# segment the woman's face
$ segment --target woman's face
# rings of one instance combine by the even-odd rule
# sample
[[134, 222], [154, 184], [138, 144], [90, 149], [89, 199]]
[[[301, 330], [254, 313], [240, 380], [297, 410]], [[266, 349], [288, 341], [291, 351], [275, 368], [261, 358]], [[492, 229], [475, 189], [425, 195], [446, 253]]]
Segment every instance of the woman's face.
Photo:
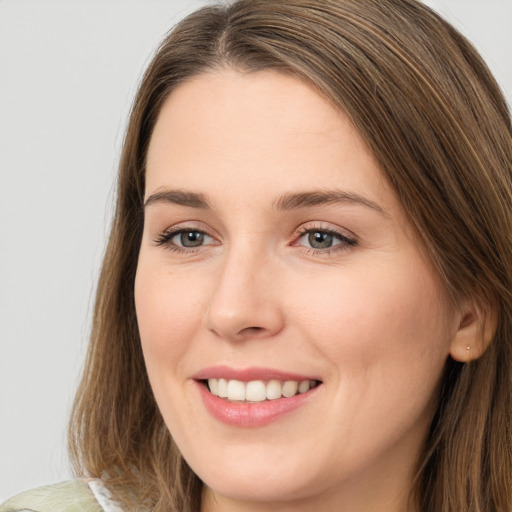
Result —
[[270, 510], [270, 502], [293, 502], [292, 510], [333, 510], [345, 503], [347, 510], [384, 510], [387, 503], [399, 503], [404, 497], [432, 416], [437, 387], [459, 322], [399, 203], [370, 152], [346, 116], [299, 79], [268, 70], [246, 74], [225, 70], [198, 77], [179, 86], [165, 102], [152, 136], [147, 159], [145, 222], [135, 287], [136, 308], [144, 356], [153, 391], [168, 428], [189, 465], [206, 484], [206, 503], [214, 496], [220, 509], [244, 510], [239, 502], [264, 502], [261, 509]]

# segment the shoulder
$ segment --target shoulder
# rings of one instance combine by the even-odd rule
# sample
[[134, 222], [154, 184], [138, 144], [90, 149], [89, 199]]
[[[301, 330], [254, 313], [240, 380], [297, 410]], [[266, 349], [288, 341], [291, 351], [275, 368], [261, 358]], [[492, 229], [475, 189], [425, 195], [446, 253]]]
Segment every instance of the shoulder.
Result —
[[85, 480], [78, 480], [69, 481], [43, 487], [24, 492], [12, 498], [0, 506], [0, 512], [104, 512], [104, 510], [97, 500], [89, 483]]

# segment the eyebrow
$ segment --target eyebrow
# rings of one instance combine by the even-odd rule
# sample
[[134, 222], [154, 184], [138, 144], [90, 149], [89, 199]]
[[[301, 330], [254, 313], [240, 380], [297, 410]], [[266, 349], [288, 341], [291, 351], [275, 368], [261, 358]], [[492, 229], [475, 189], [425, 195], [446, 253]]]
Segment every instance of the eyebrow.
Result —
[[[272, 206], [279, 211], [285, 211], [324, 205], [339, 204], [352, 204], [361, 205], [373, 209], [382, 215], [387, 216], [386, 212], [375, 202], [361, 195], [356, 193], [338, 190], [331, 190], [325, 191], [319, 190], [294, 193], [287, 193], [278, 198]], [[202, 209], [211, 209], [210, 204], [204, 194], [180, 190], [164, 190], [150, 195], [144, 202], [145, 208], [154, 204], [161, 203], [169, 203], [187, 207]]]
[[358, 204], [372, 209], [385, 216], [387, 215], [383, 208], [373, 201], [363, 196], [356, 193], [338, 190], [320, 191], [310, 191], [295, 193], [288, 193], [283, 195], [276, 201], [274, 206], [278, 210], [290, 210], [321, 205], [340, 204]]
[[145, 200], [144, 205], [145, 208], [156, 203], [169, 203], [193, 208], [206, 209], [210, 209], [210, 205], [203, 194], [179, 190], [166, 190], [161, 192], [157, 192], [151, 195]]

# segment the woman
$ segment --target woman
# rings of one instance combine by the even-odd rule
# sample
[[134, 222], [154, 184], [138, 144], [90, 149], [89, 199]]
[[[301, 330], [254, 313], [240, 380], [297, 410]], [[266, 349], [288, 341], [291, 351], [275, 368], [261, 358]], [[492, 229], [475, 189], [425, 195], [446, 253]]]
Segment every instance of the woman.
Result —
[[[187, 17], [168, 35], [146, 72], [132, 110], [120, 168], [116, 214], [99, 284], [91, 345], [70, 428], [70, 444], [78, 474], [92, 479], [89, 487], [82, 479], [47, 492], [99, 509], [91, 491], [100, 499], [108, 492], [115, 501], [103, 503], [103, 509], [202, 511], [302, 510], [399, 511], [510, 511], [511, 421], [511, 125], [506, 103], [488, 70], [469, 43], [431, 11], [415, 0], [291, 0], [242, 0], [225, 7], [208, 7]], [[5, 505], [1, 512], [36, 506], [29, 495]]]

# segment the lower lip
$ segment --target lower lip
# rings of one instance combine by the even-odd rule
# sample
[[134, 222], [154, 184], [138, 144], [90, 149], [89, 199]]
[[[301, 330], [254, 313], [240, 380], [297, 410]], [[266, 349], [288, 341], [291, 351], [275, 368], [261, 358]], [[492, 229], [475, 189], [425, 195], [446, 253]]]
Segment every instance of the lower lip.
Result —
[[284, 398], [253, 403], [233, 402], [223, 399], [211, 394], [205, 385], [201, 382], [195, 381], [199, 389], [204, 405], [213, 417], [222, 422], [228, 425], [240, 427], [260, 427], [273, 422], [304, 405], [315, 394], [319, 387], [319, 385], [305, 393], [299, 394], [289, 398]]

